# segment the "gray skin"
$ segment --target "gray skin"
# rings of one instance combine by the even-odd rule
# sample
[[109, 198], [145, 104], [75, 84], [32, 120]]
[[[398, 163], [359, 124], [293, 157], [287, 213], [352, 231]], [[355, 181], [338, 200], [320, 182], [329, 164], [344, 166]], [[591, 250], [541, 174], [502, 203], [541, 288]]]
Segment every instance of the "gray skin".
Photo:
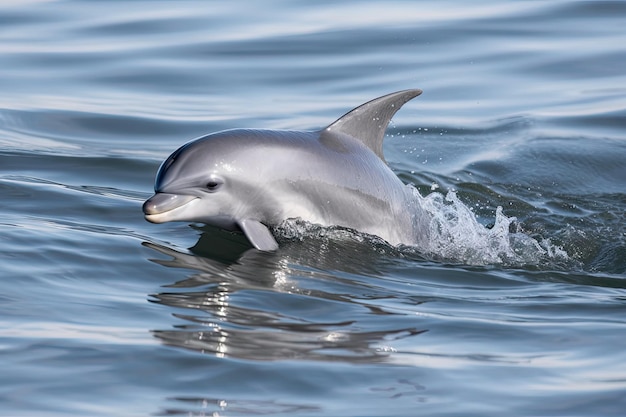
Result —
[[184, 144], [164, 161], [157, 174], [154, 195], [143, 204], [145, 219], [154, 223], [174, 221], [199, 222], [229, 230], [242, 231], [256, 249], [268, 251], [277, 250], [278, 244], [269, 229], [288, 219], [299, 219], [324, 226], [341, 226], [380, 237], [393, 245], [416, 243], [418, 232], [408, 206], [411, 193], [385, 163], [382, 150], [384, 134], [390, 119], [403, 104], [421, 94], [421, 90], [414, 89], [396, 92], [373, 100], [356, 108], [322, 130], [312, 132], [238, 129], [214, 133]]

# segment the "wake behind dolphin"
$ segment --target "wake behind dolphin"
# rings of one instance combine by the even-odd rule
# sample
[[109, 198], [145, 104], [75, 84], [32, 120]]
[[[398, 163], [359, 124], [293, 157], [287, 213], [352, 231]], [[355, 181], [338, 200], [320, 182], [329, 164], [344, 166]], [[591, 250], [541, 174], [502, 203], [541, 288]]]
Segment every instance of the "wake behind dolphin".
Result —
[[414, 198], [410, 188], [401, 182], [386, 164], [382, 149], [384, 134], [390, 120], [402, 105], [421, 94], [422, 90], [412, 89], [392, 93], [370, 101], [354, 109], [319, 131], [292, 131], [236, 129], [210, 134], [183, 145], [163, 162], [156, 175], [155, 194], [144, 203], [143, 211], [147, 220], [154, 223], [174, 221], [200, 222], [230, 230], [241, 231], [256, 249], [268, 251], [276, 250], [278, 245], [270, 230], [289, 219], [298, 219], [323, 226], [340, 226], [380, 237], [392, 245], [416, 245], [423, 237], [419, 211], [406, 209]]

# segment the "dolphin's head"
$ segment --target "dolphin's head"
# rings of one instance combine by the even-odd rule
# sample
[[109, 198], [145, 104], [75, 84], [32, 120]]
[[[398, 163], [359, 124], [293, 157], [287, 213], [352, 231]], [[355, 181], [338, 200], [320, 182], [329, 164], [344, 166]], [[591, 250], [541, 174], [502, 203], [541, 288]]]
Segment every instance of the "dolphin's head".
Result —
[[158, 171], [155, 184], [155, 194], [142, 205], [146, 220], [153, 223], [161, 223], [175, 221], [200, 222], [230, 230], [237, 230], [238, 214], [244, 215], [239, 198], [232, 191], [233, 183], [237, 185], [239, 172], [234, 163], [231, 150], [218, 135], [210, 135], [183, 145], [164, 161]]

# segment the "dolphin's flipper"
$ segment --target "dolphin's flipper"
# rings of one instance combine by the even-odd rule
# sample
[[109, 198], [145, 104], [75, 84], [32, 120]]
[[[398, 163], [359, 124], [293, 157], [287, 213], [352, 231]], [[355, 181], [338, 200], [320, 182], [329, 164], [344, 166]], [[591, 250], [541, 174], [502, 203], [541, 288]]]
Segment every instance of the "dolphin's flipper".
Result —
[[257, 249], [264, 251], [274, 251], [278, 249], [278, 244], [267, 227], [258, 221], [250, 219], [245, 219], [238, 221], [238, 225], [251, 244]]
[[408, 101], [420, 95], [422, 91], [418, 89], [411, 89], [393, 93], [377, 98], [362, 105], [350, 111], [324, 129], [322, 133], [342, 133], [361, 140], [366, 145], [384, 161], [382, 146], [385, 131], [393, 115]]

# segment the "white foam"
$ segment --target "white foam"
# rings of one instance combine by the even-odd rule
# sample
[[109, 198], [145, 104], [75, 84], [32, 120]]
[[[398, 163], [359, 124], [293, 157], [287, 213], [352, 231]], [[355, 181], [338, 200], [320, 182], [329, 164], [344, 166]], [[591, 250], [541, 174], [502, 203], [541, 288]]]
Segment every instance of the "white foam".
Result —
[[500, 206], [496, 209], [494, 226], [488, 229], [478, 221], [474, 212], [458, 198], [456, 192], [450, 190], [445, 196], [437, 191], [423, 197], [416, 188], [411, 187], [414, 199], [412, 209], [421, 214], [415, 218], [420, 222], [418, 230], [423, 230], [425, 235], [413, 249], [430, 258], [473, 265], [501, 264], [514, 265], [536, 264], [547, 258], [559, 257], [567, 259], [567, 253], [546, 240], [540, 242], [522, 232], [521, 227], [515, 217], [507, 217]]

